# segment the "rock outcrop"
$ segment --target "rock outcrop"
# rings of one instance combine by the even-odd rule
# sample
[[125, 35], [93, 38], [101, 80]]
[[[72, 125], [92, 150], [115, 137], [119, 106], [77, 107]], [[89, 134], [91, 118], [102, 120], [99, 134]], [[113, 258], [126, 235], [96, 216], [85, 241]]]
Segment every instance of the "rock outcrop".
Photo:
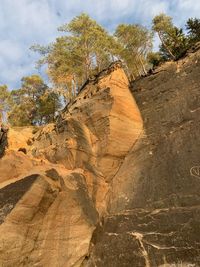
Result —
[[88, 255], [89, 247], [93, 232], [102, 217], [108, 213], [107, 207], [111, 182], [119, 170], [127, 154], [143, 131], [143, 123], [140, 113], [128, 87], [129, 83], [120, 63], [116, 63], [87, 84], [82, 90], [74, 102], [67, 107], [67, 111], [60, 116], [57, 123], [44, 127], [33, 136], [23, 129], [18, 142], [13, 140], [16, 134], [16, 130], [9, 133], [9, 149], [0, 163], [0, 173], [2, 173], [0, 180], [1, 192], [2, 197], [0, 234], [1, 238], [0, 262], [5, 266], [80, 266]]
[[0, 163], [0, 266], [7, 267], [19, 266], [90, 267], [133, 267], [200, 266], [200, 208], [200, 156], [200, 94], [199, 90], [200, 78], [200, 50], [182, 60], [165, 64], [152, 75], [134, 82], [131, 87], [119, 61], [86, 83], [73, 103], [67, 106], [55, 123], [36, 130], [25, 129], [19, 134], [18, 128], [8, 134], [8, 148]]
[[170, 62], [157, 69], [154, 74], [134, 82], [131, 87], [133, 93], [144, 121], [144, 132], [135, 145], [126, 156], [120, 169], [111, 183], [112, 190], [109, 196], [109, 215], [104, 219], [104, 223], [95, 229], [91, 245], [91, 251], [88, 266], [107, 266], [111, 267], [120, 266], [152, 267], [181, 266], [200, 266], [200, 175], [200, 64], [200, 51], [195, 52], [178, 62]]

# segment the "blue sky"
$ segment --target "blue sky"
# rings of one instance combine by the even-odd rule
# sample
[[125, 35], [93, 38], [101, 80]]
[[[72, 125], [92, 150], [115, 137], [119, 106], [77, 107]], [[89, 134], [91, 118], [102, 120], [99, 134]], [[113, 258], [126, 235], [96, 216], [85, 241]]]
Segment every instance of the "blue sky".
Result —
[[69, 21], [75, 16], [79, 15], [81, 12], [85, 12], [95, 19], [109, 31], [112, 32], [118, 23], [140, 23], [146, 26], [150, 27], [153, 16], [162, 12], [164, 12], [173, 17], [174, 23], [178, 26], [182, 26], [189, 17], [200, 17], [200, 1], [196, 0], [0, 0], [0, 84], [6, 84], [12, 89], [20, 87], [20, 79], [24, 76], [39, 72], [35, 68], [35, 62], [38, 56], [28, 49], [32, 44], [37, 43], [44, 45], [53, 41], [58, 34], [57, 27]]

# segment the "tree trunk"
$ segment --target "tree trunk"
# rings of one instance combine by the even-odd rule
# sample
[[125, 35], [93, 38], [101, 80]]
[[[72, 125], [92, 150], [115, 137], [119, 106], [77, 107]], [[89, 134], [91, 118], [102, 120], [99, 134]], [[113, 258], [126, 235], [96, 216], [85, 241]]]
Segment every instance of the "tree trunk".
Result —
[[3, 110], [0, 109], [0, 127], [3, 121]]
[[[137, 62], [134, 63], [134, 64], [138, 73], [139, 76], [143, 76], [142, 75], [137, 65]], [[136, 58], [136, 57], [135, 56], [135, 58]]]
[[[132, 54], [133, 52], [132, 56], [135, 57], [136, 60], [135, 60], [134, 64], [138, 73], [139, 76], [143, 76], [142, 75], [137, 65], [137, 60], [136, 62], [137, 58], [138, 57], [139, 57], [137, 53], [135, 53], [135, 52], [132, 48]], [[140, 59], [138, 60], [140, 61]], [[141, 63], [142, 62], [140, 62], [140, 63]]]
[[86, 81], [89, 77], [90, 71], [90, 64], [91, 66], [90, 57], [90, 53], [87, 41], [86, 40], [84, 45], [85, 47], [85, 69]]
[[75, 77], [73, 74], [72, 85], [72, 89], [74, 97], [76, 97], [76, 82]]
[[172, 58], [174, 61], [176, 58], [173, 54], [165, 43], [160, 33], [161, 32], [158, 32], [158, 36], [159, 36], [161, 42]]
[[142, 67], [144, 74], [147, 75], [147, 72], [145, 68], [144, 63], [143, 64], [140, 54], [138, 57]]
[[97, 69], [99, 73], [101, 69], [101, 62], [98, 56], [96, 54], [96, 57]]

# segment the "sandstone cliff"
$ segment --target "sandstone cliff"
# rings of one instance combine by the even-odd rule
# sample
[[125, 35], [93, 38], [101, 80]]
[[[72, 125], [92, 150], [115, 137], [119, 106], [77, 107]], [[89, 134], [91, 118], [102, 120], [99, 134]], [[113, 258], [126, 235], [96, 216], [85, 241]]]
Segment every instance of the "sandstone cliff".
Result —
[[96, 77], [87, 82], [73, 103], [69, 105], [59, 117], [56, 124], [48, 125], [36, 131], [32, 129], [12, 130], [8, 136], [8, 148], [0, 163], [0, 266], [6, 267], [17, 266], [80, 266], [115, 267], [128, 266], [132, 267], [177, 266], [200, 266], [200, 228], [199, 224], [200, 214], [200, 177], [199, 173], [200, 147], [200, 110], [199, 106], [200, 96], [199, 88], [200, 80], [200, 52], [198, 51], [178, 62], [168, 63], [156, 70], [154, 74], [133, 83], [130, 91], [130, 85], [120, 63], [115, 63]]

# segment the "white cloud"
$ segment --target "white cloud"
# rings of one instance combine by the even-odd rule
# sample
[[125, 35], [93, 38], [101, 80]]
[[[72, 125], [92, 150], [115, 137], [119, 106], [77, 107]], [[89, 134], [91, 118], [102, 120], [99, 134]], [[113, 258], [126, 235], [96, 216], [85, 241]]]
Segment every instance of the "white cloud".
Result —
[[[19, 64], [15, 63], [9, 64], [5, 64], [5, 62], [0, 61], [1, 68], [0, 83], [0, 84], [4, 84], [8, 84], [10, 89], [15, 89], [20, 87], [21, 79], [23, 77], [27, 75], [28, 74], [30, 75], [37, 72], [38, 71], [34, 70], [34, 65], [32, 64]], [[7, 83], [6, 82], [6, 81], [10, 81]]]
[[188, 14], [192, 14], [190, 13], [191, 11], [193, 15], [199, 15], [200, 6], [200, 2], [198, 1], [193, 2], [195, 1], [193, 0], [177, 0], [177, 3], [179, 10], [184, 10], [188, 12]]
[[47, 0], [1, 0], [0, 3], [0, 70], [1, 68], [0, 77], [0, 82], [9, 84], [11, 88], [19, 84], [21, 77], [37, 71], [34, 68], [35, 55], [29, 51], [29, 47], [34, 43], [42, 43], [47, 44], [55, 38], [57, 25], [59, 25], [59, 20], [55, 13], [51, 8]]
[[7, 63], [14, 61], [16, 62], [17, 61], [21, 59], [23, 55], [23, 53], [21, 45], [18, 43], [14, 43], [13, 41], [9, 40], [0, 40], [0, 58], [6, 61], [7, 61]]
[[28, 48], [34, 43], [46, 44], [52, 41], [58, 35], [57, 28], [58, 26], [70, 21], [73, 17], [78, 15], [82, 12], [86, 12], [109, 30], [113, 31], [117, 24], [122, 23], [140, 23], [144, 25], [150, 25], [152, 17], [157, 14], [163, 12], [173, 16], [174, 20], [177, 25], [183, 25], [188, 17], [200, 16], [200, 2], [191, 0], [84, 0], [0, 0], [0, 82], [7, 83], [14, 87], [18, 84], [22, 76], [29, 75], [35, 71], [33, 67], [36, 56]]
[[1, 0], [0, 5], [0, 15], [1, 21], [0, 25], [0, 30], [6, 32], [9, 38], [16, 39], [23, 38], [24, 42], [34, 37], [37, 39], [43, 37], [45, 33], [47, 37], [55, 31], [55, 28], [57, 21], [56, 15], [51, 10], [47, 0]]
[[188, 18], [195, 17], [200, 18], [200, 1], [196, 0], [197, 1], [191, 0], [175, 0], [171, 9], [171, 15], [173, 16], [174, 20], [175, 23], [179, 26], [184, 27], [185, 24]]

